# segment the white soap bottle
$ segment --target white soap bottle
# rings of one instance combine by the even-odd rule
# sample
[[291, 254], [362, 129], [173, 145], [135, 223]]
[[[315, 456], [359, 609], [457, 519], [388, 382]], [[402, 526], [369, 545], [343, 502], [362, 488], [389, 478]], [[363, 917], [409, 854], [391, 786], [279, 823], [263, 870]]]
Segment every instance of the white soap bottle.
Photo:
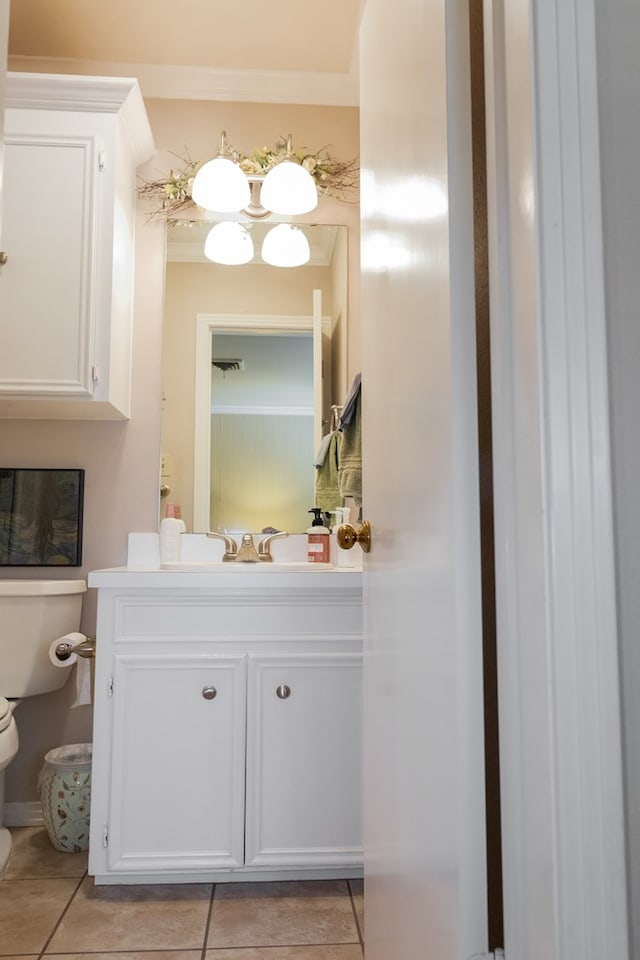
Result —
[[[339, 567], [352, 567], [354, 564], [351, 552], [340, 547], [336, 539], [335, 547], [336, 551], [336, 565]], [[349, 522], [350, 512], [350, 507], [344, 507], [336, 509], [336, 524], [332, 531], [336, 533], [338, 529], [341, 525]]]
[[171, 503], [167, 503], [165, 516], [160, 523], [159, 539], [160, 559], [161, 564], [174, 563], [179, 561], [181, 544], [180, 537], [185, 528], [184, 522], [180, 518], [176, 516], [176, 506]]

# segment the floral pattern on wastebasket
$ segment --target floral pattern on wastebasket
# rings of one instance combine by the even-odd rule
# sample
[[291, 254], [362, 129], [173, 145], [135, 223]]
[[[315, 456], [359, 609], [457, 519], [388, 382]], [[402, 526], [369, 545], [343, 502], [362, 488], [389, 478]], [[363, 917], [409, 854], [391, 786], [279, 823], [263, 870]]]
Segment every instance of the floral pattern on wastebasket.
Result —
[[58, 850], [64, 852], [78, 852], [87, 850], [89, 845], [91, 777], [91, 745], [75, 745], [67, 748], [66, 757], [62, 752], [65, 748], [50, 751], [45, 757], [45, 764], [39, 778], [40, 796], [44, 821], [52, 844]]

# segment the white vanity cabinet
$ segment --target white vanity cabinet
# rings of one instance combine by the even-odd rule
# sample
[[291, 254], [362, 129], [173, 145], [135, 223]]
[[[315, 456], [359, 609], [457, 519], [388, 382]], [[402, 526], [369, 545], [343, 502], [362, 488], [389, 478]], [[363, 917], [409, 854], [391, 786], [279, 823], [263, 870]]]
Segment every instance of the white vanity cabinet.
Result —
[[280, 879], [359, 876], [362, 872], [361, 769], [361, 573], [357, 571], [274, 572], [262, 565], [236, 570], [229, 563], [212, 572], [153, 571], [98, 571], [90, 574], [89, 585], [98, 587], [90, 860], [88, 869], [98, 883], [150, 883], [203, 880]]
[[129, 414], [137, 166], [154, 154], [153, 139], [137, 82], [130, 79], [8, 73], [5, 111], [2, 243], [7, 262], [0, 267], [0, 418], [125, 419]]

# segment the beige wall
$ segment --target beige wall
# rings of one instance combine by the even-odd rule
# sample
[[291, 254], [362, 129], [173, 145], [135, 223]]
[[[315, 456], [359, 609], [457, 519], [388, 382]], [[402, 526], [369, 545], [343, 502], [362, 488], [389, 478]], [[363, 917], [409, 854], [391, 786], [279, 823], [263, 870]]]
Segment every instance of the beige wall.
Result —
[[[86, 470], [83, 566], [55, 576], [86, 576], [89, 570], [125, 563], [128, 531], [156, 531], [159, 511], [159, 469], [161, 426], [161, 345], [164, 304], [164, 227], [161, 221], [150, 222], [141, 214], [138, 225], [134, 325], [132, 411], [130, 422], [0, 421], [0, 464], [5, 466], [82, 467]], [[192, 101], [149, 101], [147, 107], [159, 155], [142, 170], [150, 180], [180, 164], [175, 155], [208, 158], [217, 147], [222, 128], [237, 147], [247, 153], [255, 146], [272, 145], [280, 135], [293, 134], [295, 144], [317, 150], [327, 145], [334, 157], [345, 160], [358, 156], [358, 113], [357, 109]], [[74, 695], [69, 683], [62, 691], [23, 703], [17, 713], [22, 748], [7, 772], [6, 799], [9, 803], [36, 799], [36, 778], [44, 752], [53, 745], [91, 740], [91, 710], [87, 707], [68, 709]], [[359, 267], [358, 206], [324, 198], [312, 217], [315, 222], [348, 224], [351, 285], [351, 354], [355, 359], [359, 350], [359, 308], [357, 274]], [[83, 608], [82, 630], [91, 634], [95, 628], [96, 596], [90, 590]], [[49, 577], [51, 569], [3, 568], [0, 578]]]

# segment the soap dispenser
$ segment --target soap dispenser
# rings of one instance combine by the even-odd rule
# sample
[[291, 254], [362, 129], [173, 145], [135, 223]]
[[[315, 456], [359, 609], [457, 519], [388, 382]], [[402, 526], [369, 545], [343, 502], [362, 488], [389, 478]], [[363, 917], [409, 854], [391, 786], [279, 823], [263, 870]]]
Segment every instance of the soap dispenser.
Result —
[[330, 533], [329, 528], [325, 527], [321, 516], [322, 512], [321, 508], [316, 507], [307, 511], [314, 514], [312, 525], [307, 531], [308, 539], [308, 561], [314, 563], [325, 563], [329, 562], [330, 549]]
[[[350, 549], [346, 550], [338, 544], [336, 535], [336, 565], [339, 567], [352, 567], [354, 563]], [[337, 535], [338, 530], [341, 525], [349, 522], [350, 512], [350, 507], [344, 507], [336, 509], [336, 523], [332, 531]]]

